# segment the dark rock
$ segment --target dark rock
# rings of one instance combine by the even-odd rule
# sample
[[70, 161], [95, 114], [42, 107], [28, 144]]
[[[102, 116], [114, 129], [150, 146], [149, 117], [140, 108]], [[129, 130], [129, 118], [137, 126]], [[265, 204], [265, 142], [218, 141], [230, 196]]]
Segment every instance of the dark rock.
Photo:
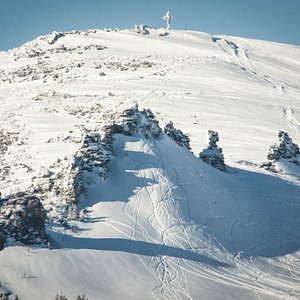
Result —
[[114, 139], [113, 137], [115, 129], [115, 125], [113, 124], [111, 125], [107, 125], [102, 128], [102, 142], [104, 146], [104, 149], [112, 153], [113, 151], [113, 143]]
[[265, 170], [270, 171], [274, 173], [275, 173], [279, 172], [276, 169], [276, 167], [274, 163], [270, 161], [266, 162], [264, 162], [259, 165], [260, 168], [264, 168]]
[[190, 143], [190, 139], [187, 135], [183, 134], [183, 133], [180, 129], [176, 129], [172, 121], [171, 121], [165, 125], [164, 131], [170, 138], [176, 142], [179, 146], [187, 148], [189, 150], [191, 150]]

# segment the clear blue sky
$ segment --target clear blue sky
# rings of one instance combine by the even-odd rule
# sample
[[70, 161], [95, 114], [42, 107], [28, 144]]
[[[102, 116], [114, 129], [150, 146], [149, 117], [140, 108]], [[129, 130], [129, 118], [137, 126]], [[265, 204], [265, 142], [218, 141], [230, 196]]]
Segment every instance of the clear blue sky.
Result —
[[112, 27], [131, 28], [136, 24], [141, 23], [157, 27], [164, 26], [161, 18], [168, 9], [175, 17], [172, 27], [176, 29], [186, 29], [202, 31], [217, 34], [224, 34], [275, 41], [292, 44], [300, 45], [300, 0], [147, 0], [21, 0], [0, 0], [0, 50], [6, 50], [20, 45], [41, 35], [50, 33], [55, 30], [62, 31], [77, 29]]

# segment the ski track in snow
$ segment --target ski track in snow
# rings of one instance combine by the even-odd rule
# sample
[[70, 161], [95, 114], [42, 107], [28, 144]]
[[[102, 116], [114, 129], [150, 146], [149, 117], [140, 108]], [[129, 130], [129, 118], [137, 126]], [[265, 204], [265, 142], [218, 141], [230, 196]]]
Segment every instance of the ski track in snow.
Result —
[[287, 108], [283, 110], [283, 118], [284, 122], [288, 128], [294, 129], [299, 136], [300, 128], [300, 122], [296, 117], [293, 109], [289, 108]]
[[[240, 285], [247, 289], [251, 289], [255, 294], [257, 299], [261, 299], [259, 292], [268, 292], [275, 297], [283, 289], [287, 286], [287, 281], [273, 276], [263, 271], [256, 266], [252, 258], [250, 260], [239, 258], [239, 252], [233, 258], [228, 252], [227, 256], [228, 260], [232, 259], [239, 272], [224, 270], [217, 271], [213, 268], [208, 267], [195, 262], [185, 261], [182, 259], [176, 259], [177, 263], [175, 265], [173, 259], [163, 256], [159, 258], [153, 256], [149, 262], [149, 268], [155, 269], [156, 277], [161, 284], [153, 290], [153, 296], [157, 299], [192, 299], [186, 284], [186, 272], [192, 272], [198, 276], [218, 281], [225, 284]], [[155, 151], [157, 159], [156, 168], [148, 172], [147, 178], [152, 175], [157, 182], [159, 193], [163, 194], [159, 203], [150, 196], [155, 193], [153, 190], [149, 192], [150, 188], [154, 189], [154, 187], [146, 187], [147, 195], [142, 196], [144, 200], [148, 198], [152, 201], [153, 213], [148, 220], [155, 230], [161, 234], [163, 245], [171, 245], [181, 248], [185, 246], [181, 243], [182, 239], [189, 244], [188, 248], [196, 252], [197, 245], [190, 242], [197, 237], [192, 236], [183, 223], [172, 191], [174, 187], [166, 178], [166, 174], [161, 172], [166, 169], [158, 147], [154, 141], [151, 148]], [[139, 216], [141, 196], [142, 188], [135, 196], [125, 207], [128, 207], [129, 203], [132, 208], [130, 217], [133, 222], [138, 225], [138, 231], [144, 233], [144, 237], [149, 241], [153, 241], [151, 235], [140, 225]], [[180, 188], [185, 194], [183, 186], [177, 178], [175, 186]], [[291, 294], [296, 287], [297, 283], [294, 286], [289, 284]], [[235, 222], [242, 221], [237, 219], [232, 224], [231, 232]], [[232, 197], [236, 199], [235, 195], [231, 191]], [[275, 283], [275, 287], [270, 285], [271, 282]], [[178, 173], [173, 169], [177, 177], [178, 179]], [[132, 232], [136, 232], [135, 226]], [[294, 278], [299, 281], [299, 277]], [[201, 174], [198, 178], [202, 179]], [[162, 193], [163, 188], [166, 192]], [[290, 299], [294, 299], [292, 295]]]

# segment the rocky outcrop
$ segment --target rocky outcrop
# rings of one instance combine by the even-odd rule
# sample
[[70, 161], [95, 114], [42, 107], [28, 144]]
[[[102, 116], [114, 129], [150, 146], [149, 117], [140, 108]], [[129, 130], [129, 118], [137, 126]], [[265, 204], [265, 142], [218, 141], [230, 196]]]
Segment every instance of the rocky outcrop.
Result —
[[139, 34], [144, 35], [149, 34], [149, 31], [147, 30], [147, 26], [146, 26], [142, 24], [138, 25], [135, 25], [134, 29], [134, 33], [135, 32]]
[[88, 133], [84, 136], [81, 148], [79, 150], [75, 155], [74, 160], [72, 164], [72, 168], [78, 171], [97, 172], [100, 177], [107, 178], [107, 167], [110, 157], [110, 153], [104, 149], [104, 144], [102, 143], [100, 134], [96, 132], [91, 132], [93, 133]]
[[[52, 193], [61, 203], [65, 203], [73, 218], [77, 205], [80, 201], [81, 196], [86, 193], [88, 185], [98, 177], [105, 179], [108, 175], [108, 164], [111, 156], [111, 152], [105, 149], [99, 133], [94, 132], [84, 134], [81, 146], [72, 158], [67, 162], [58, 162], [58, 166], [53, 166], [53, 172], [52, 170], [45, 176], [44, 180], [37, 189], [36, 192], [40, 192], [48, 198]], [[69, 218], [70, 217], [69, 212], [67, 212]]]
[[295, 144], [289, 136], [287, 132], [281, 131], [279, 131], [278, 136], [278, 145], [276, 144], [268, 148], [267, 157], [268, 160], [272, 160], [276, 161], [280, 159], [280, 158], [293, 159], [299, 156], [300, 155], [300, 151], [299, 146]]
[[218, 132], [209, 129], [208, 134], [208, 147], [202, 151], [199, 155], [199, 156], [203, 161], [217, 169], [221, 171], [225, 171], [225, 165], [223, 151], [217, 144], [219, 140]]
[[137, 103], [133, 107], [125, 110], [118, 116], [115, 122], [112, 126], [113, 126], [113, 134], [122, 134], [126, 135], [131, 136], [135, 134], [142, 134], [146, 138], [152, 138], [156, 139], [160, 137], [162, 130], [159, 125], [158, 121], [156, 120], [154, 115], [150, 109], [146, 109], [139, 111]]
[[40, 244], [47, 242], [47, 235], [45, 231], [46, 213], [39, 198], [25, 193], [20, 192], [1, 200], [2, 204], [0, 216], [0, 246], [4, 246], [4, 241], [8, 238], [12, 238], [16, 241], [19, 241], [27, 245]]
[[183, 134], [183, 133], [180, 129], [176, 129], [172, 121], [171, 121], [165, 125], [164, 132], [173, 140], [180, 146], [185, 148], [189, 150], [191, 150], [190, 143], [190, 139], [187, 135]]
[[277, 162], [282, 159], [286, 159], [287, 161], [296, 165], [300, 165], [300, 150], [298, 145], [294, 143], [293, 142], [288, 133], [284, 131], [279, 131], [278, 134], [278, 144], [275, 144], [269, 147], [267, 151], [267, 159], [269, 160], [260, 164], [260, 167], [272, 172], [277, 172], [276, 163]]
[[114, 136], [113, 138], [114, 132], [114, 124], [110, 125], [103, 126], [102, 131], [102, 142], [104, 146], [104, 149], [112, 153], [113, 153], [113, 146]]

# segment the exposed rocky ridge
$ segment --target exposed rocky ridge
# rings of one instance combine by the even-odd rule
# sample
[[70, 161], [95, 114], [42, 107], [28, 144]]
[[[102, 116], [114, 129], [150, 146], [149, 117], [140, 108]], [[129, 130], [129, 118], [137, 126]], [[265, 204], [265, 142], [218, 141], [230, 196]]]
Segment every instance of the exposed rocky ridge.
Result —
[[[108, 176], [108, 168], [110, 159], [113, 154], [113, 143], [115, 134], [121, 134], [131, 136], [136, 134], [140, 134], [147, 138], [157, 139], [161, 136], [162, 130], [152, 111], [148, 109], [139, 110], [138, 105], [134, 104], [133, 106], [118, 113], [103, 117], [107, 124], [99, 129], [93, 131], [85, 130], [82, 137], [81, 145], [74, 155], [63, 159], [59, 159], [47, 169], [45, 168], [39, 176], [33, 178], [33, 184], [27, 194], [18, 192], [17, 196], [13, 196], [11, 201], [7, 200], [3, 206], [4, 216], [8, 216], [9, 207], [15, 209], [21, 205], [32, 205], [31, 202], [40, 209], [43, 224], [45, 224], [46, 212], [43, 208], [38, 206], [38, 201], [42, 200], [49, 214], [50, 219], [54, 218], [65, 224], [69, 220], [78, 218], [78, 211], [77, 207], [80, 201], [84, 201], [83, 197], [88, 191], [89, 185], [99, 178], [106, 179]], [[26, 218], [23, 221], [11, 223], [10, 228], [4, 231], [2, 228], [0, 235], [0, 245], [4, 245], [4, 240], [9, 236], [28, 244], [44, 242], [46, 238], [42, 231], [33, 231], [31, 221], [25, 226]], [[165, 133], [178, 144], [186, 149], [190, 150], [189, 137], [185, 135], [170, 122], [165, 129]], [[22, 226], [22, 233], [23, 239], [17, 232], [19, 226]], [[25, 209], [25, 217], [29, 214]], [[39, 95], [43, 98], [49, 95]], [[34, 213], [37, 215], [35, 208]], [[50, 139], [47, 143], [51, 143]]]
[[154, 115], [151, 110], [147, 109], [140, 111], [136, 103], [133, 107], [125, 110], [118, 116], [113, 125], [113, 134], [122, 134], [131, 136], [137, 133], [142, 134], [146, 139], [151, 137], [155, 139], [159, 138], [162, 131], [157, 120], [156, 120]]
[[98, 132], [84, 133], [81, 146], [72, 158], [63, 161], [59, 160], [54, 164], [51, 167], [41, 178], [37, 178], [37, 185], [34, 191], [47, 199], [53, 197], [57, 200], [55, 204], [60, 210], [64, 217], [71, 219], [76, 218], [78, 204], [82, 195], [86, 193], [88, 184], [90, 184], [94, 179], [95, 175], [105, 179], [108, 175], [108, 165], [111, 155], [109, 151], [105, 149]]
[[180, 129], [176, 129], [172, 121], [170, 121], [170, 122], [166, 124], [164, 130], [165, 134], [166, 134], [180, 146], [183, 147], [188, 148], [186, 149], [191, 150], [190, 143], [190, 139], [187, 135], [183, 134], [183, 133]]
[[2, 204], [0, 212], [0, 246], [4, 244], [5, 239], [9, 237], [28, 245], [45, 243], [47, 240], [47, 235], [45, 231], [46, 213], [41, 203], [40, 199], [35, 196], [24, 193], [17, 193], [10, 196], [5, 199], [1, 199]]
[[208, 147], [205, 149], [199, 154], [199, 158], [200, 158], [205, 162], [215, 168], [221, 171], [225, 171], [225, 165], [223, 151], [217, 144], [218, 140], [219, 142], [219, 137], [218, 132], [209, 129], [208, 134]]

